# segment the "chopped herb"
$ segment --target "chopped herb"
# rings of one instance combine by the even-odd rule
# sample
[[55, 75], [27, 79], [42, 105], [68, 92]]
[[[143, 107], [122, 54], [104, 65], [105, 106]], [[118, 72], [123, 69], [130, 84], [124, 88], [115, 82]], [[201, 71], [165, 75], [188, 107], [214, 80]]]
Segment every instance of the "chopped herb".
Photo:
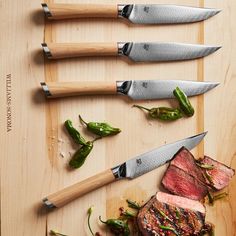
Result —
[[209, 203], [213, 205], [214, 203], [214, 198], [210, 192], [208, 190], [207, 194], [209, 202]]
[[88, 214], [88, 223], [87, 221], [89, 230], [93, 236], [95, 235], [92, 230], [91, 227], [90, 222], [90, 218], [94, 208], [92, 205], [88, 210], [87, 212]]
[[173, 222], [173, 220], [168, 217], [164, 212], [158, 209], [158, 212], [166, 219], [171, 222]]
[[176, 208], [175, 212], [176, 214], [176, 219], [180, 221], [180, 213], [177, 207]]
[[141, 207], [137, 202], [127, 199], [126, 202], [127, 200], [128, 206], [128, 207], [139, 210]]
[[213, 182], [212, 178], [206, 170], [204, 174], [203, 174], [206, 180], [207, 179], [212, 185], [213, 183]]
[[213, 197], [214, 201], [218, 200], [227, 196], [228, 196], [228, 193], [224, 192], [222, 193], [221, 193], [217, 195], [216, 195]]
[[212, 195], [208, 190], [207, 196], [208, 194], [209, 203], [213, 205], [215, 201], [223, 198], [229, 195], [227, 194], [229, 193], [224, 192], [217, 195]]
[[160, 225], [159, 226], [160, 228], [164, 230], [169, 230], [176, 234], [178, 236], [179, 236], [178, 232], [173, 228], [168, 226]]
[[196, 162], [196, 166], [197, 165], [202, 168], [205, 169], [210, 170], [214, 169], [214, 165], [210, 165], [201, 163], [200, 162]]
[[54, 230], [50, 230], [50, 234], [56, 236], [67, 236], [67, 235], [60, 233], [59, 232]]

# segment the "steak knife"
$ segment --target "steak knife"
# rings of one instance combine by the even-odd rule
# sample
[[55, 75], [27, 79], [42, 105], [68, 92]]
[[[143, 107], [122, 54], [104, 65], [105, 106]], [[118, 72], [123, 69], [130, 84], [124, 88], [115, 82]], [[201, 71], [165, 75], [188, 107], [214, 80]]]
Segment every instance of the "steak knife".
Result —
[[119, 42], [117, 43], [43, 43], [42, 46], [46, 56], [50, 59], [70, 58], [74, 57], [95, 56], [122, 56], [127, 57], [131, 60], [135, 62], [153, 62], [176, 61], [189, 60], [204, 57], [214, 52], [221, 47], [215, 46], [200, 45], [192, 44], [170, 43], [144, 42]]
[[176, 87], [180, 87], [186, 94], [188, 96], [192, 96], [202, 94], [216, 87], [220, 83], [214, 82], [198, 82], [194, 81], [172, 80], [129, 80], [131, 81], [103, 82], [96, 81], [84, 82], [41, 82], [42, 89], [45, 93], [46, 97], [51, 98], [70, 96], [79, 95], [119, 95], [126, 95], [132, 99], [136, 100], [153, 99], [157, 99], [174, 98], [173, 91]]
[[80, 182], [70, 186], [57, 192], [50, 195], [43, 199], [44, 205], [49, 208], [58, 208], [85, 194], [108, 184], [113, 182], [124, 178], [133, 179], [153, 170], [171, 160], [176, 152], [183, 146], [190, 150], [199, 144], [206, 134], [206, 132], [190, 137], [184, 139], [173, 143], [162, 146], [146, 153], [142, 154], [131, 159], [122, 164], [110, 169], [104, 171]]
[[45, 13], [48, 19], [58, 20], [58, 19], [81, 18], [90, 18], [94, 17], [99, 18], [122, 18], [126, 19], [131, 22], [137, 24], [167, 24], [188, 23], [197, 22], [205, 20], [215, 15], [221, 11], [219, 9], [201, 8], [184, 6], [170, 5], [146, 4], [131, 4], [127, 5], [123, 4], [116, 5], [82, 4], [72, 4], [50, 3], [43, 3], [42, 6]]

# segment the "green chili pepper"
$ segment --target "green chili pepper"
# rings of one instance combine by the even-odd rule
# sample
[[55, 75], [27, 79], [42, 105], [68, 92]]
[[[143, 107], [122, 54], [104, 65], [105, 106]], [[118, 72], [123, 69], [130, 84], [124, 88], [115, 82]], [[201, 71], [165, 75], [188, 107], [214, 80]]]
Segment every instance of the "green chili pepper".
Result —
[[169, 230], [176, 234], [178, 236], [179, 236], [178, 232], [173, 228], [168, 226], [160, 225], [159, 226], [160, 228], [164, 230]]
[[121, 132], [122, 131], [118, 128], [115, 128], [111, 126], [107, 123], [92, 122], [88, 122], [88, 123], [84, 121], [80, 115], [79, 114], [79, 118], [82, 123], [86, 125], [87, 129], [91, 132], [101, 137], [107, 137], [105, 136], [115, 135]]
[[137, 202], [127, 199], [126, 202], [128, 203], [128, 207], [139, 210], [141, 207]]
[[94, 206], [93, 208], [93, 206], [89, 208], [87, 214], [88, 212], [88, 220], [87, 224], [88, 222], [88, 227], [90, 231], [90, 232], [92, 235], [93, 236], [95, 235], [92, 230], [91, 227], [90, 222], [90, 218], [93, 211]]
[[178, 119], [182, 118], [182, 112], [177, 108], [173, 108], [163, 107], [153, 108], [149, 109], [142, 106], [137, 105], [133, 105], [133, 107], [136, 107], [148, 111], [150, 117], [155, 119], [159, 119], [165, 121], [174, 121]]
[[122, 216], [129, 218], [133, 218], [137, 216], [137, 214], [129, 211], [127, 209], [126, 211], [122, 213]]
[[206, 179], [212, 184], [214, 184], [211, 176], [207, 171], [207, 169], [203, 174], [203, 175], [205, 178]]
[[130, 234], [130, 230], [128, 224], [124, 220], [116, 219], [108, 219], [107, 221], [103, 221], [101, 218], [101, 216], [99, 216], [99, 220], [103, 223], [107, 225], [111, 230], [113, 232], [117, 234], [121, 234], [125, 236], [129, 236]]
[[70, 166], [74, 168], [80, 168], [84, 163], [88, 155], [89, 155], [93, 148], [93, 141], [88, 141], [88, 142], [76, 151], [69, 163]]
[[67, 236], [67, 235], [60, 233], [54, 230], [50, 230], [50, 234], [56, 236]]
[[180, 107], [184, 113], [188, 116], [189, 116], [189, 117], [194, 115], [194, 109], [191, 104], [188, 98], [184, 92], [178, 87], [176, 87], [176, 88], [173, 92], [174, 95], [177, 99], [179, 103]]
[[73, 127], [72, 122], [73, 121], [67, 120], [65, 122], [65, 126], [68, 132], [72, 138], [75, 142], [81, 145], [86, 145], [86, 141], [77, 130]]

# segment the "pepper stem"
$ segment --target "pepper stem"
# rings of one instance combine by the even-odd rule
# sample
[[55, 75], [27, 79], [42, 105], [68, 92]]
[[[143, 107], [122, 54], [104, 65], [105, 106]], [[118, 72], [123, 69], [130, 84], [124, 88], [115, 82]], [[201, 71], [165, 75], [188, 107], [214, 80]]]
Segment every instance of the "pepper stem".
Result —
[[105, 223], [103, 224], [107, 224], [107, 222], [102, 220], [100, 215], [99, 218], [100, 222]]
[[147, 110], [145, 111], [149, 111], [151, 110], [147, 108], [139, 105], [133, 105], [133, 107], [138, 107], [136, 108]]
[[85, 124], [87, 127], [88, 123], [87, 122], [83, 120], [83, 119], [79, 114], [79, 118], [81, 122], [81, 123]]
[[59, 236], [67, 236], [67, 235], [60, 233], [54, 230], [50, 230], [50, 234], [52, 235]]
[[90, 223], [90, 220], [93, 209], [93, 207], [90, 207], [88, 210], [88, 223], [87, 221], [89, 229], [89, 230], [92, 235], [93, 236], [95, 235], [92, 230]]

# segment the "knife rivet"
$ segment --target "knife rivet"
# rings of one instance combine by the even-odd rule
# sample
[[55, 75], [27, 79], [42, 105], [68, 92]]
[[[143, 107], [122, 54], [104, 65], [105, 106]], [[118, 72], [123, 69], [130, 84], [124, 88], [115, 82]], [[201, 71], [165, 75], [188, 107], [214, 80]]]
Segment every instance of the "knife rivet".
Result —
[[145, 6], [144, 8], [144, 12], [148, 13], [149, 11], [149, 7]]
[[149, 45], [148, 44], [144, 44], [143, 48], [147, 51], [149, 50]]
[[147, 82], [143, 82], [142, 85], [145, 89], [146, 88], [148, 87], [148, 83]]
[[142, 164], [142, 160], [140, 159], [136, 159], [137, 166], [140, 166]]

